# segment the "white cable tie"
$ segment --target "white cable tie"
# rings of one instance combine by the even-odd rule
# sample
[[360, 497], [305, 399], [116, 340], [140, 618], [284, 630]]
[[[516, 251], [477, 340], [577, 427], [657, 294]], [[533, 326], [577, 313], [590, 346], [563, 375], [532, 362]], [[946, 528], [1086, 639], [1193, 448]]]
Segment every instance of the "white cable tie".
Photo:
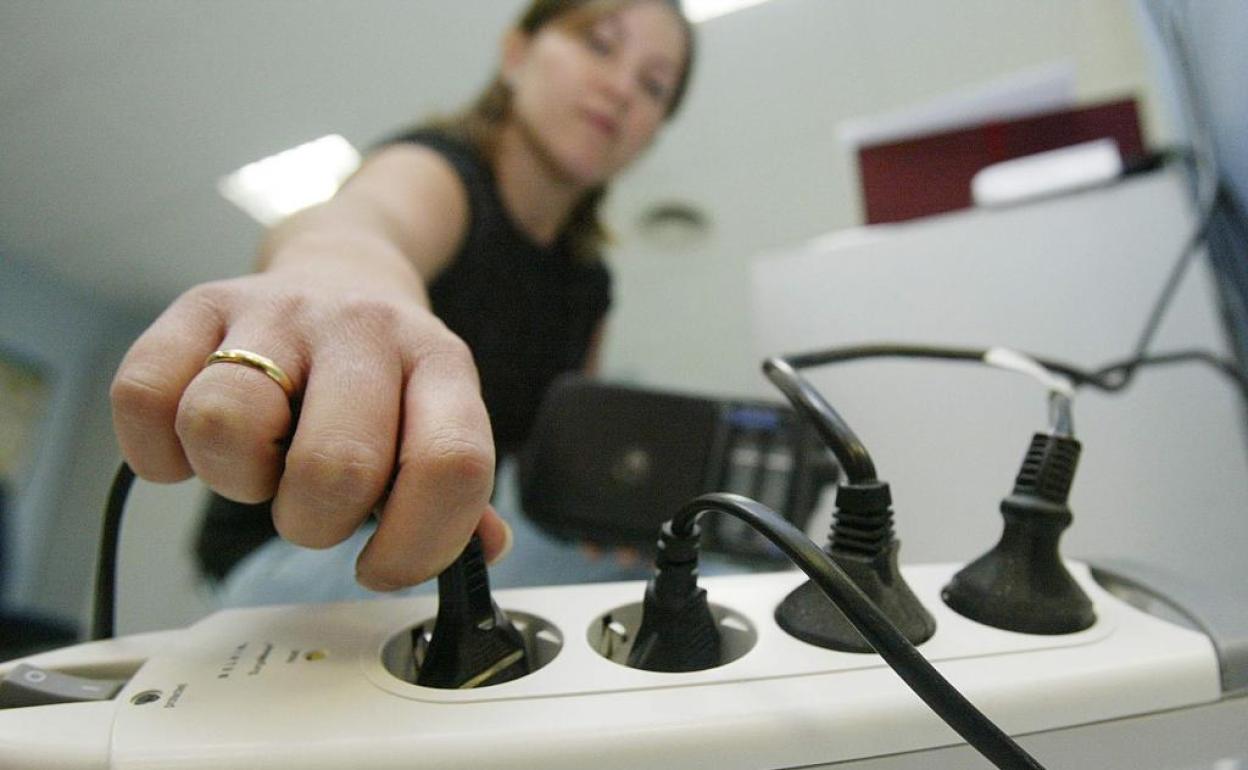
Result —
[[1049, 391], [1060, 394], [1068, 399], [1073, 399], [1075, 391], [1071, 382], [1068, 378], [1058, 374], [1043, 366], [1032, 357], [1012, 349], [1001, 347], [995, 347], [988, 350], [982, 358], [987, 365], [1030, 376], [1046, 387]]

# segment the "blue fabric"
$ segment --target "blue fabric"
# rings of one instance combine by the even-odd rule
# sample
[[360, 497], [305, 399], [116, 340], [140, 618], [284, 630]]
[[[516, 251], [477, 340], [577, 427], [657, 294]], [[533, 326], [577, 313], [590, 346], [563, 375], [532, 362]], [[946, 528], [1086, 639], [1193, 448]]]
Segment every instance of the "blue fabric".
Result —
[[[370, 599], [431, 593], [436, 592], [436, 579], [395, 593], [386, 594], [369, 591], [355, 582], [355, 560], [375, 528], [370, 523], [338, 546], [323, 550], [306, 549], [274, 538], [240, 562], [220, 586], [217, 595], [223, 607]], [[550, 537], [520, 514], [514, 464], [506, 461], [500, 469], [493, 505], [513, 528], [514, 542], [511, 555], [490, 568], [491, 587], [502, 588], [649, 579], [653, 566], [645, 560], [622, 565], [615, 554], [608, 553], [594, 559], [583, 547]], [[717, 555], [705, 554], [700, 569], [702, 575], [748, 572], [749, 568]]]

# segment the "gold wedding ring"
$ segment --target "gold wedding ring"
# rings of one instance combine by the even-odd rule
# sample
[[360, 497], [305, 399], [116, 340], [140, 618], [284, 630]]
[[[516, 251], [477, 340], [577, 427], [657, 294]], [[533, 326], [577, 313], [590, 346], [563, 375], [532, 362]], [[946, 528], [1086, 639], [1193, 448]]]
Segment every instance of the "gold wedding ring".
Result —
[[289, 400], [295, 396], [295, 386], [290, 377], [272, 360], [262, 355], [242, 349], [217, 350], [207, 357], [204, 366], [220, 363], [232, 363], [245, 365], [263, 372], [281, 387]]

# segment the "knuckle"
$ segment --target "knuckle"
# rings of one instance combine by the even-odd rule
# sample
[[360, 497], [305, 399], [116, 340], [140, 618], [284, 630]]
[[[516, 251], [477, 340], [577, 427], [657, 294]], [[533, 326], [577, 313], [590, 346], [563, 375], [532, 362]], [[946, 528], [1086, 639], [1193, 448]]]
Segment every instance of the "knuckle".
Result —
[[448, 427], [434, 433], [417, 451], [415, 461], [421, 473], [435, 484], [447, 489], [462, 489], [469, 495], [490, 487], [494, 470], [494, 453], [491, 447], [472, 437], [468, 431], [452, 427]]
[[305, 526], [293, 526], [293, 522], [298, 520], [289, 517], [275, 516], [274, 521], [276, 530], [283, 539], [293, 544], [306, 548], [318, 550], [328, 549], [346, 540], [350, 533], [339, 528], [324, 526], [311, 527]]
[[229, 306], [238, 291], [235, 285], [236, 281], [227, 279], [202, 283], [189, 288], [176, 299], [174, 304], [187, 304], [214, 310]]
[[448, 330], [438, 341], [438, 348], [432, 355], [465, 367], [474, 367], [474, 361], [471, 349], [465, 341]]
[[209, 311], [236, 316], [242, 315], [281, 319], [286, 323], [292, 323], [301, 318], [309, 303], [308, 292], [275, 284], [264, 273], [203, 283], [190, 288], [175, 301], [179, 304], [187, 304]]
[[282, 290], [271, 293], [266, 300], [267, 310], [276, 318], [292, 320], [302, 318], [309, 305], [309, 297], [301, 292]]
[[[394, 587], [415, 585], [441, 573], [458, 557], [471, 535], [473, 526], [471, 520], [443, 522], [440, 526], [439, 536], [431, 539], [438, 541], [436, 545], [431, 545], [428, 537], [421, 543], [423, 547], [407, 548], [392, 542], [376, 550], [373, 543], [362, 553], [357, 563], [357, 573], [368, 584]], [[411, 557], [414, 552], [419, 554], [418, 558]]]
[[279, 535], [288, 542], [308, 548], [317, 549], [326, 549], [338, 544], [347, 539], [353, 530], [352, 526], [330, 517], [322, 515], [320, 511], [310, 511], [296, 504], [284, 503], [280, 494], [272, 507], [273, 523]]
[[419, 584], [442, 573], [458, 557], [458, 551], [450, 551], [418, 562], [409, 560], [381, 565], [368, 565], [367, 572], [370, 582], [393, 586], [410, 586]]
[[327, 495], [336, 500], [354, 500], [374, 493], [385, 485], [389, 472], [389, 463], [377, 448], [357, 440], [347, 439], [321, 443], [307, 448], [292, 449], [287, 459], [288, 472], [296, 474], [297, 480], [318, 489], [318, 494]]
[[391, 302], [364, 296], [344, 298], [338, 309], [339, 318], [345, 323], [354, 327], [371, 337], [389, 339], [396, 337], [396, 332], [402, 325], [402, 311]]
[[256, 422], [241, 409], [232, 400], [209, 396], [200, 396], [192, 398], [183, 398], [177, 410], [175, 422], [175, 433], [187, 447], [198, 447], [209, 450], [223, 446], [229, 439], [249, 434]]
[[158, 372], [132, 365], [124, 367], [118, 371], [110, 386], [110, 401], [116, 413], [128, 416], [148, 416], [154, 414], [169, 413], [176, 407], [178, 394], [172, 384]]
[[419, 343], [413, 347], [413, 364], [415, 369], [443, 369], [455, 371], [465, 370], [475, 372], [475, 364], [472, 352], [467, 343], [451, 331], [437, 317], [429, 316], [424, 323], [417, 324], [410, 330], [410, 337]]

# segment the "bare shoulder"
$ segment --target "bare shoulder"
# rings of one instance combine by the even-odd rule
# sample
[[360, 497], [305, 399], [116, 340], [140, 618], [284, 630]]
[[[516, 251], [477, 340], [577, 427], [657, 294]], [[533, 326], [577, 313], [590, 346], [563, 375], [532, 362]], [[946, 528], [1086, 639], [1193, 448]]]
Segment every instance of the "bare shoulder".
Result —
[[429, 280], [449, 264], [467, 229], [469, 216], [467, 192], [457, 172], [446, 158], [433, 149], [413, 143], [395, 143], [372, 153], [336, 196], [336, 202], [346, 206], [366, 208], [382, 219], [381, 223], [416, 266], [424, 279]]

